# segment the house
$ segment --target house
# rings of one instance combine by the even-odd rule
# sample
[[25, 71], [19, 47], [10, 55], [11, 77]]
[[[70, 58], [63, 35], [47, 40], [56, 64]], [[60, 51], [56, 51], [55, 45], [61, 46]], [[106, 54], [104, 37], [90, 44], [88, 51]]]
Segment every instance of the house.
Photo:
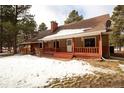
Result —
[[75, 57], [94, 58], [100, 58], [104, 57], [105, 58], [109, 58], [110, 55], [109, 50], [109, 32], [111, 31], [110, 27], [111, 26], [107, 24], [110, 23], [110, 19], [109, 14], [105, 14], [107, 15], [103, 15], [88, 19], [79, 21], [80, 22], [76, 22], [69, 24], [60, 26], [54, 21], [51, 22], [51, 29], [46, 31], [40, 32], [39, 33], [36, 37], [21, 44], [20, 45], [20, 53], [25, 54], [34, 54], [38, 56], [42, 56], [44, 54], [49, 54], [54, 56], [55, 57], [70, 58]]

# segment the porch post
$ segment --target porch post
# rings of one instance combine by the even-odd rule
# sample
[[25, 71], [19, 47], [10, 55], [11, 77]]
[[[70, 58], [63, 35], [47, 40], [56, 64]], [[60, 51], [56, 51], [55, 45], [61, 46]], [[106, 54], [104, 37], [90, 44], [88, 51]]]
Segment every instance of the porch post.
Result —
[[55, 39], [55, 51], [56, 53], [56, 48], [57, 42]]
[[99, 57], [102, 58], [102, 34], [100, 32], [99, 39]]
[[75, 51], [74, 52], [75, 44], [75, 38], [72, 38], [72, 49], [73, 55]]

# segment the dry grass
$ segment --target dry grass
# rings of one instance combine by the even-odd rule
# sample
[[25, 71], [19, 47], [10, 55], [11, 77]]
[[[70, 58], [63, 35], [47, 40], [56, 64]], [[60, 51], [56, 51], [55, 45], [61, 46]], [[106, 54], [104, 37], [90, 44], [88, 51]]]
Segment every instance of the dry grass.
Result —
[[87, 62], [91, 65], [95, 67], [99, 67], [105, 69], [105, 68], [113, 70], [120, 73], [120, 72], [124, 72], [120, 69], [119, 64], [124, 64], [124, 61], [116, 60], [110, 60], [102, 61], [94, 59], [88, 59], [76, 58], [76, 60], [83, 60]]
[[105, 68], [113, 70], [117, 72], [118, 73], [113, 74], [109, 74], [105, 73], [94, 72], [95, 74], [96, 75], [91, 74], [93, 75], [89, 74], [91, 75], [77, 76], [75, 76], [67, 78], [67, 77], [61, 80], [57, 79], [53, 79], [53, 81], [51, 82], [46, 86], [43, 87], [58, 88], [110, 88], [112, 87], [117, 88], [121, 88], [123, 87], [124, 89], [124, 72], [120, 69], [119, 64], [124, 64], [124, 61], [117, 61], [109, 60], [105, 61], [93, 60], [94, 59], [90, 60], [78, 59], [76, 60], [82, 60], [86, 61], [90, 64], [95, 67], [99, 67], [104, 69]]
[[110, 70], [115, 70], [116, 71], [117, 70], [119, 66], [119, 62], [106, 61], [102, 61], [92, 60], [87, 60], [87, 62], [96, 67], [105, 68], [112, 69]]
[[124, 75], [122, 74], [108, 74], [98, 73], [95, 75], [90, 75], [80, 76], [76, 76], [68, 78], [64, 78], [63, 80], [56, 79], [58, 80], [54, 79], [49, 85], [43, 87], [47, 88], [45, 87], [56, 88], [98, 88], [113, 87], [117, 87], [119, 88], [124, 87]]

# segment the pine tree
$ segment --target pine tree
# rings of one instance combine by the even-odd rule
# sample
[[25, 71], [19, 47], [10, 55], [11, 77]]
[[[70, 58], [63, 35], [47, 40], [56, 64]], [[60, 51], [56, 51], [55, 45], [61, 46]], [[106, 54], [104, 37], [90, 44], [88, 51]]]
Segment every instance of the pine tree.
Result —
[[[2, 20], [2, 22], [0, 24], [3, 24], [1, 25], [3, 28], [2, 34], [2, 38], [4, 38], [4, 39], [0, 39], [0, 41], [2, 40], [3, 43], [4, 41], [4, 45], [7, 45], [6, 43], [10, 41], [8, 40], [11, 40], [11, 48], [12, 46], [14, 50], [14, 53], [17, 53], [17, 45], [19, 30], [20, 30], [18, 24], [20, 21], [21, 20], [25, 17], [28, 18], [30, 18], [30, 15], [28, 11], [29, 10], [31, 6], [29, 5], [2, 5], [1, 4], [2, 8], [0, 8], [0, 15], [3, 15], [0, 17]], [[0, 43], [0, 48], [3, 44], [1, 45]], [[0, 35], [1, 37], [1, 33]], [[8, 46], [9, 45], [10, 45], [9, 43]]]
[[120, 47], [120, 48], [119, 48], [121, 52], [121, 47], [122, 46], [124, 45], [124, 5], [119, 5], [115, 7], [114, 10], [112, 17], [111, 16], [113, 27], [112, 25], [113, 34], [111, 36], [111, 43], [115, 46]]
[[83, 18], [82, 14], [81, 16], [79, 16], [78, 11], [74, 10], [72, 10], [69, 14], [68, 18], [64, 21], [65, 24], [69, 24], [70, 23], [79, 21], [83, 19]]
[[[32, 37], [33, 37], [33, 34], [36, 28], [36, 23], [34, 19], [34, 17], [30, 17], [32, 18], [24, 18], [18, 22], [18, 28], [20, 31], [19, 30], [20, 34], [19, 36], [21, 36], [17, 39], [19, 39], [18, 41], [22, 41], [23, 42]], [[21, 38], [24, 40], [20, 40], [20, 38], [20, 37], [24, 37], [26, 38]], [[22, 33], [23, 33], [23, 34], [22, 35]]]
[[18, 30], [17, 25], [19, 17], [20, 19], [24, 17], [25, 16], [29, 17], [27, 16], [28, 10], [32, 7], [29, 5], [16, 5], [14, 6], [13, 6], [15, 11], [14, 12], [14, 19], [13, 24], [14, 22], [15, 28], [16, 28], [14, 32], [15, 32], [14, 35], [14, 45], [13, 43], [14, 50], [14, 54], [18, 53], [17, 52], [17, 40]]
[[41, 31], [46, 31], [47, 29], [46, 24], [44, 22], [40, 24], [38, 30]]
[[1, 4], [0, 9], [0, 53], [2, 53], [2, 48], [3, 43], [2, 40], [3, 42], [2, 38], [3, 28], [3, 19], [2, 21], [3, 17], [3, 6]]

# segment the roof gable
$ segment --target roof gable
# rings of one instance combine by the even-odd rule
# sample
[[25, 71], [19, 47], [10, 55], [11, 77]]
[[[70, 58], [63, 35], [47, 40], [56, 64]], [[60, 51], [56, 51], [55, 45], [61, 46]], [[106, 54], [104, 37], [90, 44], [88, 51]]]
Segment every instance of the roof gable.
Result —
[[[100, 30], [106, 29], [105, 28], [106, 21], [110, 19], [109, 14], [105, 14], [107, 15], [98, 16], [93, 18], [82, 20], [81, 21], [68, 24], [60, 26], [59, 29], [59, 30], [64, 29], [76, 29], [87, 28], [91, 27], [90, 28], [97, 28], [96, 31], [97, 29]], [[92, 30], [93, 32], [93, 29]], [[94, 30], [95, 30], [96, 29], [94, 29]]]

